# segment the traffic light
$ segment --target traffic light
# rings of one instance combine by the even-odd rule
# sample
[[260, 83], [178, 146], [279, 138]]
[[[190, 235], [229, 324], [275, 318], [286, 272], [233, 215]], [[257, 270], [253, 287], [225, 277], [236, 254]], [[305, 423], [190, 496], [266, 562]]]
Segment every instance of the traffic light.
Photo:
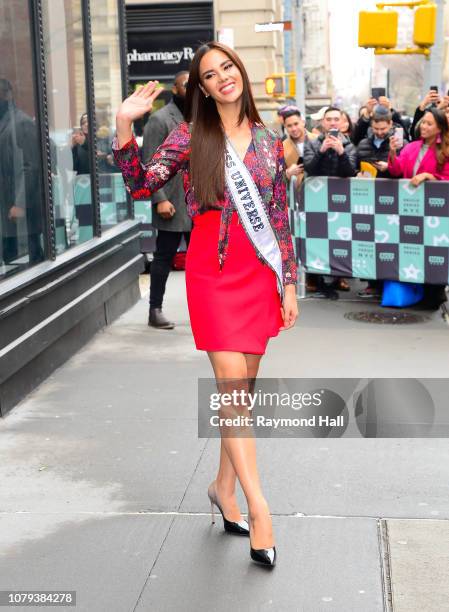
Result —
[[358, 46], [367, 48], [371, 47], [378, 48], [393, 48], [397, 46], [398, 12], [389, 10], [376, 12], [362, 11], [359, 14], [359, 33]]
[[274, 96], [274, 97], [279, 96], [284, 96], [284, 80], [282, 76], [273, 75], [265, 79], [265, 88], [267, 95]]
[[414, 44], [421, 47], [428, 47], [433, 45], [435, 41], [437, 14], [437, 6], [434, 4], [430, 4], [419, 7], [415, 10], [414, 23], [414, 32], [413, 36]]
[[296, 75], [294, 74], [288, 76], [288, 97], [291, 98], [295, 98], [296, 96]]

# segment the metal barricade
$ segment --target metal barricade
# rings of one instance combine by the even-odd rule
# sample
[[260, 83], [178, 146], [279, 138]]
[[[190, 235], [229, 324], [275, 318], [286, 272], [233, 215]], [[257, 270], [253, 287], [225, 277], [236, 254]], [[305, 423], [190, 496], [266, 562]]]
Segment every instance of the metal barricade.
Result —
[[[306, 296], [306, 275], [304, 266], [302, 265], [298, 255], [296, 252], [297, 265], [297, 278], [296, 297], [299, 299], [304, 299]], [[296, 189], [297, 177], [293, 176], [290, 180], [289, 185], [289, 208], [293, 213], [297, 212], [298, 207], [296, 201]], [[295, 239], [293, 241], [294, 247], [296, 251]]]

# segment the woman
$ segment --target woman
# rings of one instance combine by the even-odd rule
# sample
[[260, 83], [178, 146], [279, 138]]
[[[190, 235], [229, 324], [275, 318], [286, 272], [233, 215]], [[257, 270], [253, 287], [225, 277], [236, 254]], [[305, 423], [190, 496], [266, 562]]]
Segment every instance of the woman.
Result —
[[403, 148], [399, 156], [397, 154], [398, 144], [394, 135], [390, 139], [390, 151], [388, 163], [388, 170], [392, 176], [406, 178], [410, 178], [413, 185], [417, 186], [426, 180], [449, 180], [449, 133], [447, 120], [443, 111], [435, 108], [427, 108], [420, 122], [420, 139], [410, 143]]
[[424, 115], [426, 110], [432, 107], [435, 107], [442, 110], [446, 115], [446, 117], [449, 121], [449, 96], [447, 95], [440, 98], [438, 91], [430, 90], [429, 91], [416, 109], [414, 115], [410, 131], [411, 140], [420, 140], [420, 132], [419, 128], [421, 120]]
[[348, 113], [342, 110], [341, 113], [340, 132], [348, 138], [352, 143], [353, 139], [353, 134], [354, 128], [353, 123]]
[[90, 174], [89, 144], [88, 139], [88, 116], [85, 112], [80, 119], [80, 129], [75, 131], [72, 137], [73, 170], [77, 172], [78, 175], [83, 174]]
[[[445, 113], [439, 109], [432, 107], [426, 109], [419, 125], [420, 139], [410, 143], [403, 148], [399, 156], [397, 155], [398, 143], [393, 135], [390, 140], [390, 150], [388, 162], [388, 170], [392, 176], [412, 179], [411, 184], [417, 187], [426, 180], [449, 180], [449, 133], [448, 124]], [[446, 300], [445, 285], [425, 285], [425, 291], [424, 304], [433, 309], [437, 309], [441, 303]]]
[[[265, 128], [257, 112], [244, 66], [233, 50], [219, 43], [211, 42], [199, 47], [192, 61], [186, 99], [186, 122], [180, 124], [159, 148], [148, 165], [143, 168], [131, 130], [131, 123], [150, 109], [159, 92], [155, 83], [150, 82], [123, 102], [117, 114], [117, 138], [114, 144], [116, 161], [121, 169], [129, 191], [134, 198], [146, 198], [159, 189], [179, 170], [183, 175], [187, 207], [194, 224], [186, 262], [186, 288], [191, 325], [197, 349], [207, 351], [220, 390], [230, 390], [230, 380], [237, 380], [233, 387], [250, 389], [253, 384], [269, 338], [293, 326], [297, 316], [297, 306], [295, 293], [296, 267], [288, 220], [283, 149], [280, 139]], [[227, 436], [222, 431], [219, 473], [208, 491], [212, 506], [216, 505], [222, 514], [226, 531], [250, 536], [250, 554], [254, 561], [272, 567], [276, 560], [270, 513], [260, 485], [256, 462], [255, 440], [251, 434]], [[249, 530], [246, 521], [242, 520], [235, 496], [236, 476], [240, 482], [248, 504]], [[261, 243], [260, 236], [265, 236], [266, 244]]]

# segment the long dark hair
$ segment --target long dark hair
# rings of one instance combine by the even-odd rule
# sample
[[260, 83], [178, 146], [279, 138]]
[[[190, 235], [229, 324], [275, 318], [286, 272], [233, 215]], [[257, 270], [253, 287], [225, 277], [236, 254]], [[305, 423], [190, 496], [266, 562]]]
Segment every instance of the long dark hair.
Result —
[[341, 115], [345, 117], [347, 119], [348, 123], [348, 130], [347, 134], [348, 138], [352, 141], [354, 129], [353, 123], [350, 116], [349, 115], [346, 111], [342, 110], [341, 111]]
[[187, 88], [184, 114], [187, 121], [192, 124], [191, 130], [190, 176], [196, 200], [204, 207], [224, 198], [225, 172], [224, 168], [225, 152], [225, 136], [219, 113], [214, 99], [210, 96], [206, 98], [201, 90], [200, 63], [203, 57], [211, 50], [217, 50], [223, 52], [235, 65], [242, 75], [243, 89], [241, 100], [241, 107], [238, 122], [239, 126], [246, 116], [253, 123], [263, 124], [255, 105], [247, 72], [242, 62], [236, 53], [230, 48], [220, 43], [212, 41], [204, 44], [198, 48], [192, 60]]
[[441, 133], [441, 142], [435, 142], [436, 151], [436, 155], [438, 163], [438, 167], [440, 170], [449, 157], [449, 128], [447, 119], [445, 113], [441, 110], [434, 107], [426, 108], [424, 115], [428, 113], [432, 114], [439, 129]]

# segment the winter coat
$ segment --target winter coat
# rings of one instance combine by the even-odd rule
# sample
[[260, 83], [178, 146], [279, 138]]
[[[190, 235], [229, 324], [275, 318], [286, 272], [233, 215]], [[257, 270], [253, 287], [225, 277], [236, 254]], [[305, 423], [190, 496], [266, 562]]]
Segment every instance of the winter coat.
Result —
[[[389, 157], [389, 171], [392, 176], [407, 178], [413, 178], [414, 175], [413, 171], [417, 156], [424, 141], [421, 139], [408, 144], [404, 147], [399, 155], [393, 161]], [[438, 180], [449, 180], [449, 157], [440, 169], [438, 166], [438, 162], [436, 154], [436, 147], [434, 145], [428, 149], [421, 162], [416, 173], [419, 174], [426, 172], [432, 174]]]
[[355, 147], [347, 137], [343, 136], [344, 154], [338, 155], [336, 151], [332, 149], [327, 150], [324, 154], [320, 152], [325, 136], [320, 134], [315, 140], [306, 142], [304, 149], [304, 167], [305, 171], [308, 176], [319, 176], [350, 177], [355, 175], [357, 167], [357, 152]]
[[[390, 137], [394, 135], [394, 130], [393, 127], [377, 149], [374, 143], [375, 136], [371, 128], [368, 131], [368, 136], [358, 143], [357, 150], [358, 166], [360, 169], [360, 163], [364, 161], [365, 162], [381, 161], [388, 162], [390, 147], [389, 141]], [[388, 171], [384, 172], [378, 172], [377, 177], [380, 178], [391, 178], [391, 174]]]
[[[371, 120], [361, 116], [357, 122], [354, 129], [353, 137], [352, 139], [355, 145], [359, 145], [360, 141], [367, 137], [370, 126]], [[403, 128], [404, 132], [404, 140], [409, 140], [409, 131], [406, 124], [402, 121], [401, 116], [397, 111], [392, 111], [392, 118], [394, 127], [399, 127]]]
[[[192, 224], [187, 212], [185, 200], [185, 195], [182, 178], [180, 174], [176, 175], [160, 189], [152, 194], [151, 198], [152, 204], [152, 226], [160, 230], [182, 232], [191, 231]], [[174, 102], [170, 101], [166, 106], [151, 115], [144, 128], [143, 151], [143, 162], [148, 164], [157, 149], [165, 140], [168, 136], [183, 120], [182, 114]], [[176, 212], [172, 218], [166, 220], [157, 213], [157, 203], [166, 200], [170, 201], [175, 208]]]

